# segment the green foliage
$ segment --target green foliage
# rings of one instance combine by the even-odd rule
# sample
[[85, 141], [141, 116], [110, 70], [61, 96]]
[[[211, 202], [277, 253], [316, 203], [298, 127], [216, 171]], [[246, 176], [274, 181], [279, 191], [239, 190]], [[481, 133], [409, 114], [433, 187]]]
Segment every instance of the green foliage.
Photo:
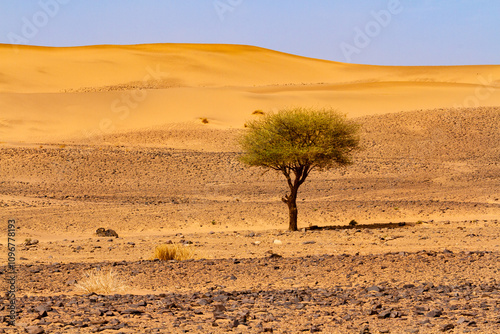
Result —
[[313, 169], [324, 170], [341, 166], [345, 166], [351, 163], [351, 153], [359, 148], [358, 125], [347, 120], [345, 116], [331, 109], [316, 110], [303, 108], [295, 108], [291, 109], [284, 109], [276, 113], [262, 115], [258, 119], [245, 124], [247, 130], [240, 139], [240, 144], [244, 152], [240, 157], [241, 161], [247, 165], [267, 168], [279, 171], [285, 176], [291, 192], [284, 196], [281, 200], [289, 206], [289, 230], [297, 231], [297, 207], [296, 202], [298, 190]]
[[351, 163], [350, 153], [358, 148], [359, 140], [357, 134], [359, 126], [349, 121], [341, 114], [332, 110], [315, 110], [303, 108], [283, 109], [277, 113], [265, 115], [258, 119], [247, 123], [247, 131], [240, 141], [242, 147], [245, 153], [240, 157], [241, 161], [251, 166], [258, 166], [270, 168], [275, 170], [292, 169], [302, 166], [321, 169], [327, 169], [337, 166], [343, 166]]

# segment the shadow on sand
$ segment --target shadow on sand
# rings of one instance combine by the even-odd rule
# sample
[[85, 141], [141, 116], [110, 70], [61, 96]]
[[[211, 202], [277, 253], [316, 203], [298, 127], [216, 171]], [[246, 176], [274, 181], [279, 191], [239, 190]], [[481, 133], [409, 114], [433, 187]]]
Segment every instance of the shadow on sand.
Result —
[[398, 222], [400, 223], [395, 223], [373, 224], [366, 224], [344, 225], [318, 226], [315, 225], [305, 228], [306, 231], [315, 231], [315, 230], [319, 231], [326, 230], [336, 230], [359, 229], [380, 229], [385, 228], [392, 229], [406, 227], [410, 227], [416, 224], [414, 223]]

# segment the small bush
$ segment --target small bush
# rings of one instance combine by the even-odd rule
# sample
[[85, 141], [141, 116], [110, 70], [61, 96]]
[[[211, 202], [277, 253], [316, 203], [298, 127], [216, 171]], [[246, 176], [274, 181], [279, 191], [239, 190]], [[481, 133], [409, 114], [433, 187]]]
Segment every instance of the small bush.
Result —
[[352, 220], [349, 222], [349, 226], [354, 226], [358, 225], [358, 222], [354, 220]]
[[251, 114], [254, 115], [264, 115], [264, 112], [261, 110], [256, 110]]
[[76, 289], [83, 292], [87, 293], [108, 294], [116, 293], [125, 290], [125, 285], [121, 279], [111, 270], [106, 271], [94, 268], [93, 270], [88, 271], [84, 273], [84, 277], [79, 282], [75, 284]]
[[155, 247], [154, 259], [158, 259], [162, 261], [174, 260], [181, 261], [190, 259], [194, 257], [194, 251], [190, 247], [186, 247], [179, 244], [166, 244]]
[[202, 123], [204, 124], [208, 124], [209, 122], [207, 118], [200, 118]]

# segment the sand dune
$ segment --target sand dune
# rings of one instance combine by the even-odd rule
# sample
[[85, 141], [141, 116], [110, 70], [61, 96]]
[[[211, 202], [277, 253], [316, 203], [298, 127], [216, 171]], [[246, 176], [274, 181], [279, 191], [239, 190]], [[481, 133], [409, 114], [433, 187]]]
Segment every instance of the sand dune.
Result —
[[400, 67], [354, 65], [300, 57], [251, 46], [229, 45], [156, 44], [129, 46], [96, 46], [69, 48], [55, 48], [0, 45], [0, 142], [41, 142], [62, 141], [75, 138], [101, 137], [106, 134], [142, 129], [177, 123], [200, 123], [200, 117], [209, 119], [207, 127], [226, 128], [240, 128], [256, 109], [273, 110], [286, 106], [334, 107], [353, 117], [402, 111], [446, 107], [494, 106], [500, 104], [500, 66]]

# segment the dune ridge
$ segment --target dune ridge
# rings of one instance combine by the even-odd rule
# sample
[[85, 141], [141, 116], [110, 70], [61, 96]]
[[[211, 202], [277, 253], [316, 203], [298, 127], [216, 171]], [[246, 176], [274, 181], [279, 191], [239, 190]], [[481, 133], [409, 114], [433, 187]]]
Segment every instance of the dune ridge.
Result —
[[242, 128], [255, 109], [269, 111], [288, 106], [334, 107], [352, 117], [412, 110], [457, 107], [495, 106], [500, 104], [500, 65], [466, 66], [414, 67], [355, 65], [302, 57], [251, 46], [235, 45], [181, 44], [149, 44], [124, 46], [106, 45], [64, 48], [0, 45], [0, 118], [0, 142], [48, 142], [90, 137], [99, 138], [113, 133], [146, 129], [156, 126], [180, 123], [200, 124], [200, 118], [208, 118], [207, 127], [224, 128]]

